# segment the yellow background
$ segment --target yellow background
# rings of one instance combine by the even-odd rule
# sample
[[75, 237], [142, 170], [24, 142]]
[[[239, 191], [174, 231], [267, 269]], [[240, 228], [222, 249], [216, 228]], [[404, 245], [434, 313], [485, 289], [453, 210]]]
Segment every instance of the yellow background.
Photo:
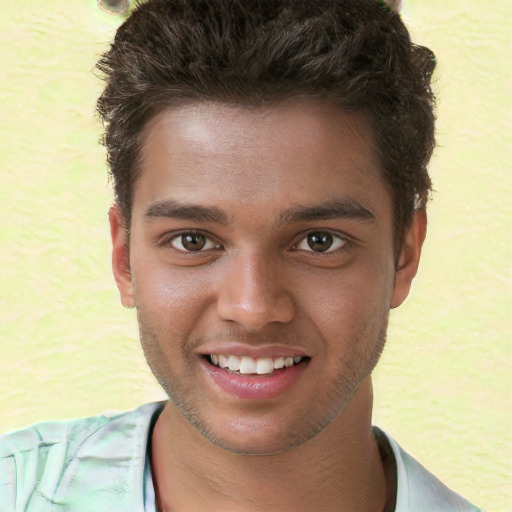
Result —
[[[100, 12], [94, 0], [0, 0], [1, 75], [0, 90], [0, 215], [0, 431], [6, 431], [38, 421], [97, 414], [106, 410], [123, 410], [164, 397], [146, 366], [139, 345], [134, 311], [121, 309], [110, 270], [107, 210], [112, 198], [106, 176], [103, 150], [97, 145], [101, 128], [94, 118], [94, 104], [102, 84], [91, 74], [94, 63], [121, 19]], [[447, 484], [490, 512], [511, 510], [512, 467], [511, 332], [511, 111], [511, 37], [512, 3], [508, 0], [406, 0], [403, 13], [416, 41], [433, 48], [439, 60], [435, 85], [439, 100], [438, 148], [431, 167], [436, 192], [429, 210], [430, 226], [421, 270], [407, 304], [392, 313], [388, 346], [375, 376], [376, 400], [375, 421]]]

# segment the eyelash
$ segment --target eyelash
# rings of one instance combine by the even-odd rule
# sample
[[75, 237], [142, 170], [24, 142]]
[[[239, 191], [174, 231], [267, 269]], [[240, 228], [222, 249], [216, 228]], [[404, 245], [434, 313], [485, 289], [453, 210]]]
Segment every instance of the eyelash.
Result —
[[[350, 248], [351, 246], [350, 240], [348, 238], [332, 232], [329, 230], [318, 230], [312, 230], [302, 235], [298, 242], [293, 246], [293, 250], [302, 251], [316, 255], [320, 255], [324, 257], [329, 256], [336, 256], [340, 251], [344, 251]], [[328, 235], [333, 238], [333, 245], [341, 243], [342, 245], [333, 249], [332, 250], [330, 245], [325, 251], [315, 251], [310, 247], [311, 250], [303, 249], [298, 248], [300, 244], [304, 243], [308, 244], [308, 237], [313, 235]]]
[[[292, 250], [299, 251], [316, 255], [320, 255], [324, 257], [334, 256], [341, 251], [345, 251], [351, 247], [351, 243], [349, 239], [340, 235], [327, 230], [318, 230], [311, 230], [302, 234], [298, 242], [293, 245]], [[157, 244], [161, 247], [169, 247], [183, 254], [190, 255], [198, 255], [203, 254], [209, 251], [222, 249], [222, 245], [214, 242], [209, 234], [201, 231], [188, 230], [177, 233], [173, 233], [171, 236], [165, 237], [162, 241]], [[322, 235], [330, 235], [334, 240], [333, 244], [337, 240], [343, 244], [333, 249], [329, 248], [325, 251], [317, 251], [298, 248], [301, 243], [308, 243], [308, 237], [315, 234]], [[197, 235], [202, 236], [206, 239], [206, 243], [214, 243], [216, 247], [205, 249], [202, 248], [196, 251], [178, 249], [172, 245], [174, 241], [186, 235]]]
[[[219, 250], [223, 246], [214, 242], [209, 234], [199, 231], [189, 230], [187, 231], [182, 231], [178, 233], [174, 233], [170, 236], [163, 238], [161, 242], [157, 243], [161, 247], [166, 248], [170, 247], [179, 252], [183, 254], [190, 255], [203, 254], [208, 251], [213, 250]], [[198, 236], [202, 236], [206, 239], [206, 243], [212, 243], [216, 245], [216, 247], [203, 250], [203, 249], [195, 251], [183, 250], [177, 248], [173, 246], [173, 241], [177, 240], [186, 235]]]

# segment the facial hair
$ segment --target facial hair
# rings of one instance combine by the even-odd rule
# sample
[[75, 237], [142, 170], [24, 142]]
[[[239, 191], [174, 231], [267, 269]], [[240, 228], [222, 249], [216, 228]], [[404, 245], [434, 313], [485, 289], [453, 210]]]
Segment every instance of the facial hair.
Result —
[[[260, 455], [283, 452], [295, 448], [316, 436], [342, 412], [363, 381], [371, 374], [379, 359], [385, 344], [388, 319], [387, 314], [378, 331], [378, 334], [369, 351], [357, 351], [358, 346], [368, 346], [360, 341], [375, 331], [373, 324], [367, 322], [359, 337], [348, 341], [350, 359], [338, 360], [336, 367], [340, 369], [326, 392], [315, 400], [314, 406], [310, 403], [299, 403], [295, 416], [298, 420], [297, 427], [288, 433], [285, 439], [281, 439], [280, 448], [267, 452], [254, 452], [249, 445], [242, 450], [222, 441], [211, 429], [208, 421], [201, 412], [206, 398], [198, 396], [194, 379], [184, 379], [179, 376], [175, 366], [165, 350], [166, 343], [174, 345], [174, 353], [183, 361], [190, 365], [197, 364], [196, 356], [191, 356], [190, 347], [201, 343], [201, 339], [196, 339], [180, 341], [175, 339], [161, 340], [147, 316], [139, 307], [137, 310], [141, 343], [146, 360], [155, 377], [173, 403], [187, 421], [212, 443], [229, 451], [251, 455]], [[222, 333], [222, 339], [226, 339], [228, 331]], [[264, 344], [269, 338], [258, 340]]]

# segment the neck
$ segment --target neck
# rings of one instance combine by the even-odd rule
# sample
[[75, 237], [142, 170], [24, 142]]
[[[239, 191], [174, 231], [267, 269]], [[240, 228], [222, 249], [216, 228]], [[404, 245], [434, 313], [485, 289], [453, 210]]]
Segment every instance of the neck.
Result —
[[383, 510], [386, 502], [386, 483], [378, 448], [371, 431], [372, 387], [369, 377], [360, 387], [342, 413], [320, 433], [302, 445], [283, 453], [263, 456], [249, 456], [229, 452], [213, 444], [187, 422], [172, 403], [167, 404], [155, 427], [152, 442], [152, 468], [159, 510], [167, 512], [203, 510], [227, 512], [232, 510], [257, 511], [265, 510], [296, 511], [321, 511], [336, 510], [357, 512]]

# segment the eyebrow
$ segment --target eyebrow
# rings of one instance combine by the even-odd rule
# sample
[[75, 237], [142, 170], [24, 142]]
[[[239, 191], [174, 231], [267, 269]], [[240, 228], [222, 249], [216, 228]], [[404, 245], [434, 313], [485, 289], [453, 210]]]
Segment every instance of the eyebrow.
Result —
[[331, 201], [317, 205], [308, 206], [306, 205], [297, 205], [281, 213], [279, 217], [279, 224], [284, 224], [297, 222], [346, 218], [374, 222], [376, 219], [373, 213], [358, 202], [351, 200], [346, 201]]
[[[278, 225], [288, 224], [298, 222], [346, 218], [356, 219], [364, 221], [376, 221], [373, 213], [358, 202], [347, 199], [347, 201], [331, 201], [317, 205], [296, 205], [282, 212], [278, 218]], [[145, 219], [162, 217], [169, 218], [176, 218], [201, 222], [209, 222], [224, 225], [229, 225], [227, 213], [216, 207], [208, 207], [178, 202], [174, 200], [157, 201], [148, 207], [145, 213]]]
[[147, 209], [144, 216], [146, 219], [158, 217], [175, 218], [200, 222], [210, 222], [224, 225], [228, 225], [228, 219], [226, 213], [215, 207], [206, 207], [182, 203], [172, 200], [167, 200], [154, 203]]

